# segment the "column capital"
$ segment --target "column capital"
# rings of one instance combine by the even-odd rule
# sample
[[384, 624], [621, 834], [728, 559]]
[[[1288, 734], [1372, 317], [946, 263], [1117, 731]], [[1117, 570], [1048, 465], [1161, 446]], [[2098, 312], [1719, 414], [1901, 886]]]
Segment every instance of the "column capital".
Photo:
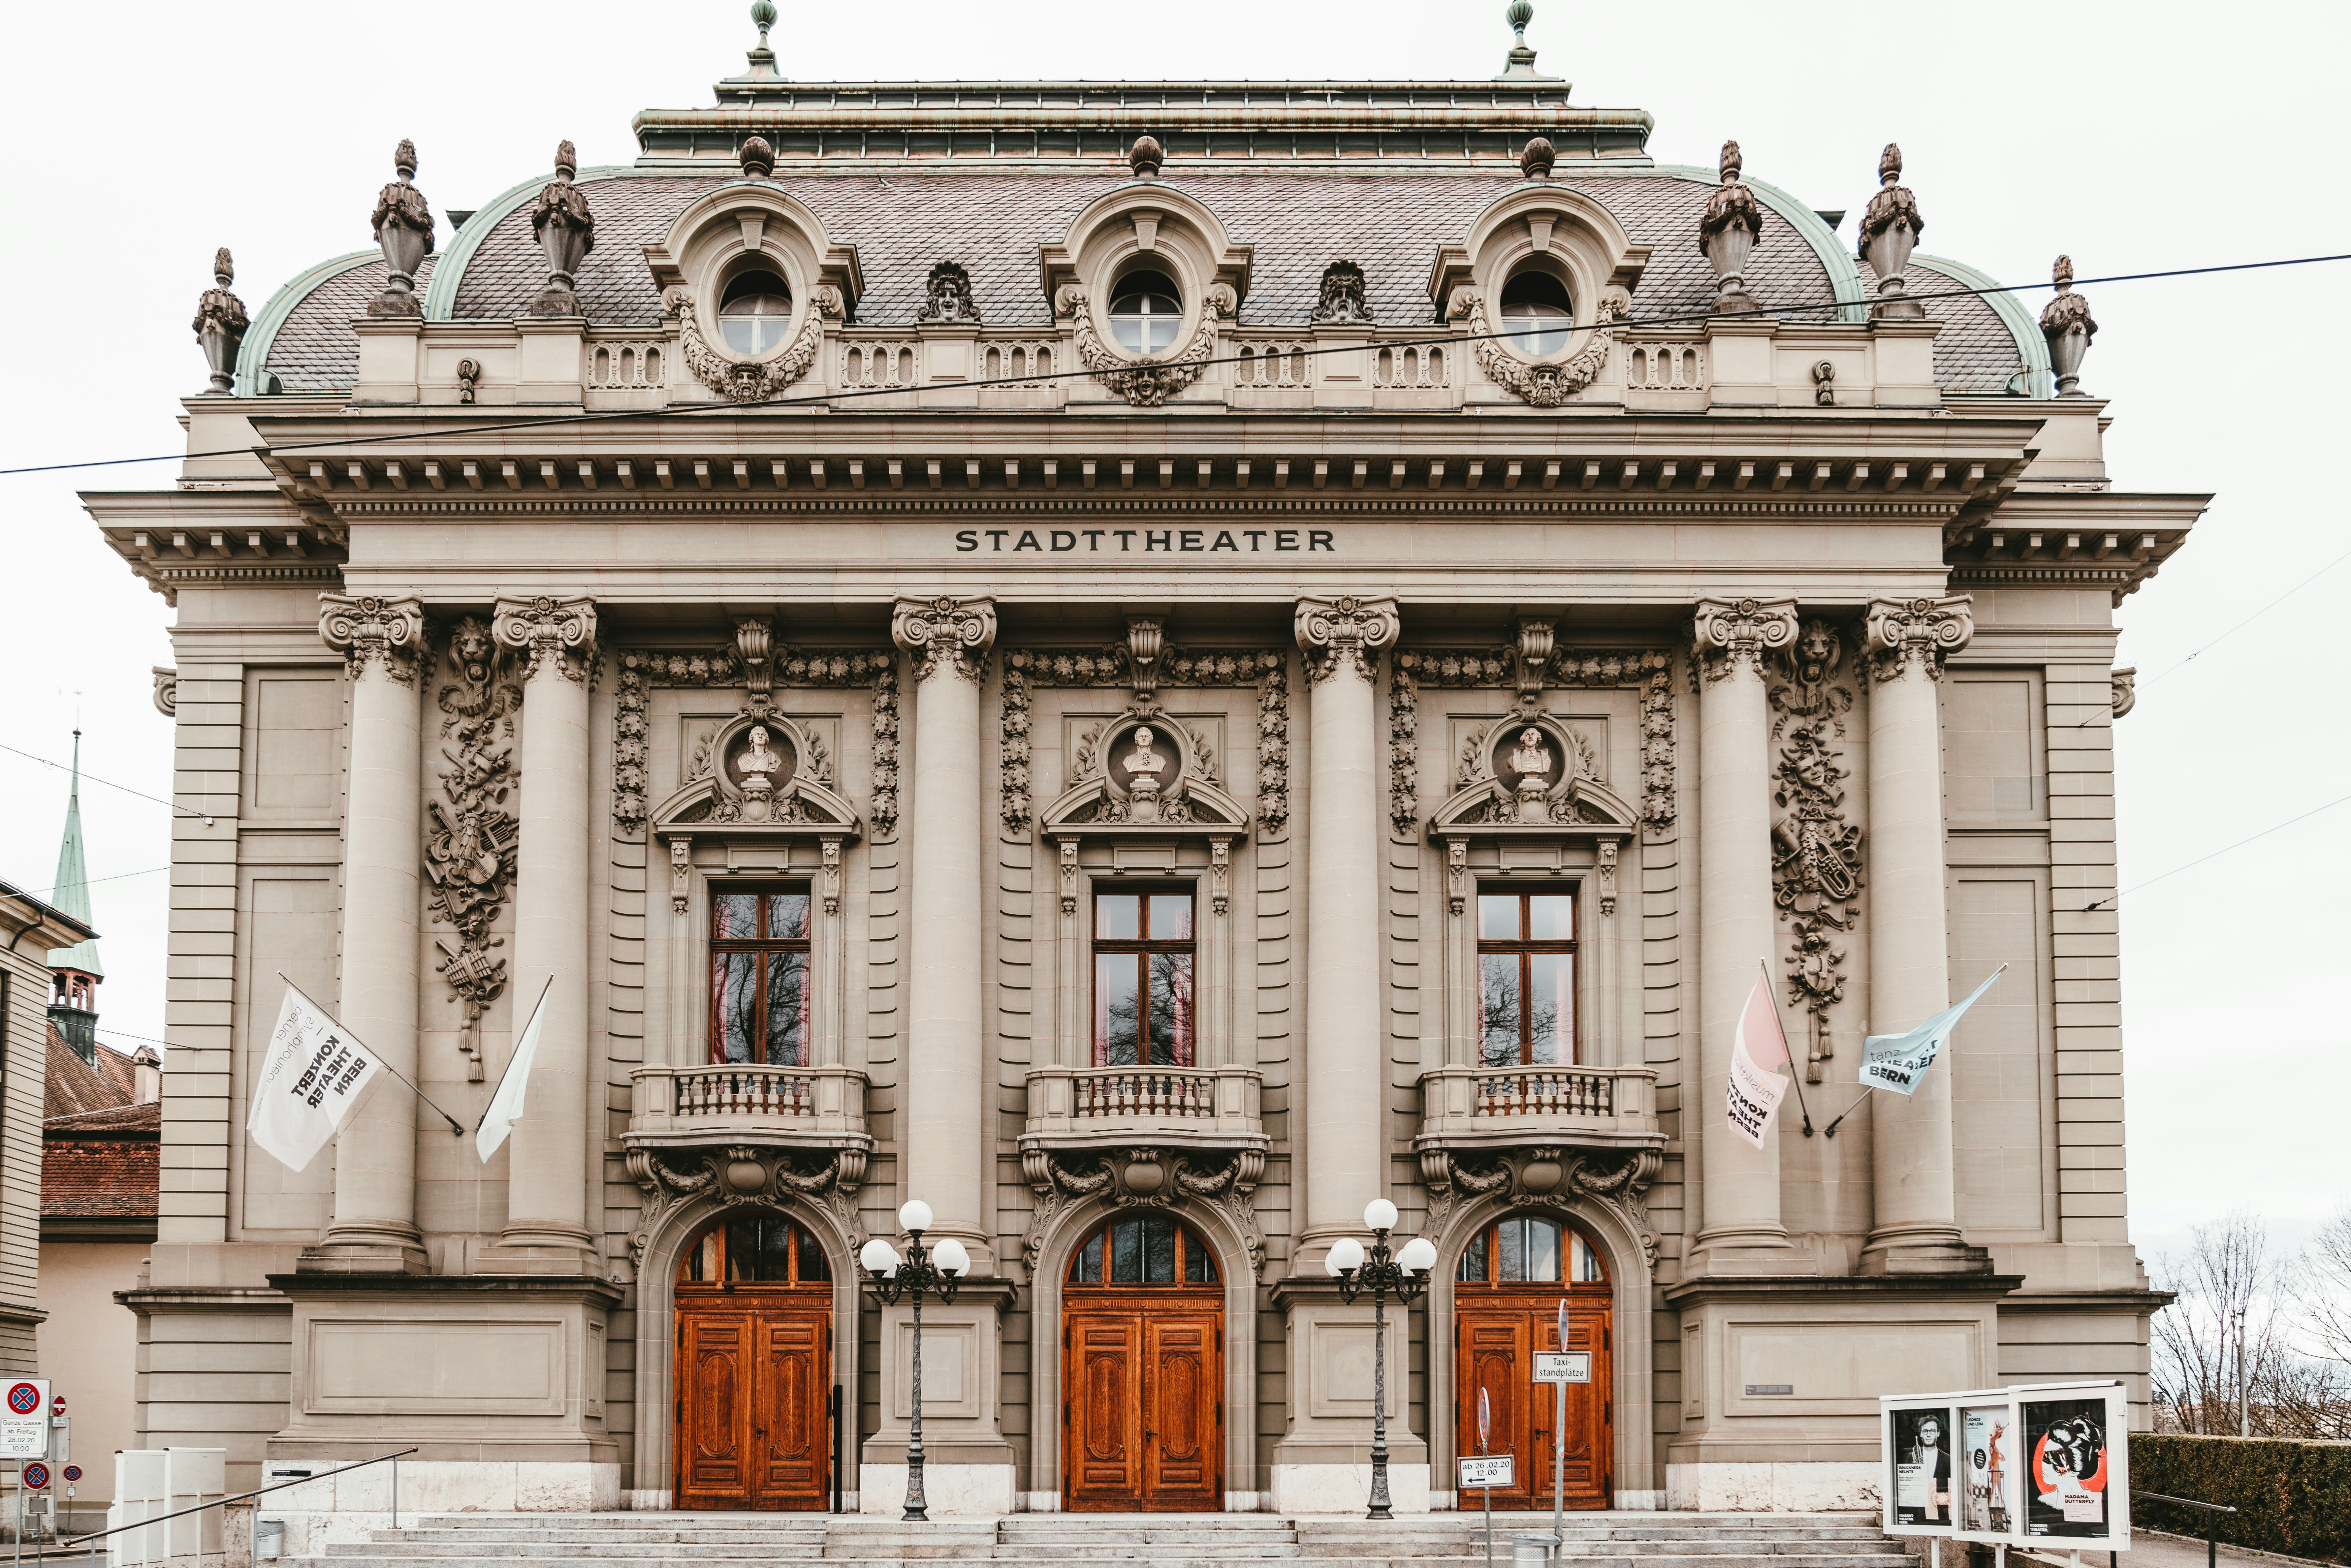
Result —
[[499, 598], [493, 608], [492, 633], [496, 644], [525, 658], [525, 680], [536, 675], [545, 664], [568, 679], [584, 685], [596, 652], [598, 624], [595, 601], [587, 597], [563, 598], [542, 595], [527, 598]]
[[947, 670], [977, 685], [987, 655], [995, 640], [998, 629], [994, 600], [985, 596], [963, 597], [943, 595], [928, 598], [901, 598], [893, 602], [891, 633], [894, 643], [914, 656], [917, 684]]
[[1872, 675], [1880, 682], [1899, 679], [1914, 665], [1932, 679], [1939, 679], [1943, 656], [1964, 647], [1972, 636], [1971, 596], [1962, 595], [1934, 599], [1872, 600], [1864, 617]]
[[1343, 668], [1353, 668], [1367, 681], [1371, 678], [1370, 654], [1395, 643], [1400, 634], [1400, 612], [1394, 598], [1322, 597], [1306, 596], [1296, 601], [1293, 632], [1307, 660], [1313, 682], [1320, 684]]
[[403, 685], [414, 686], [419, 666], [427, 654], [431, 627], [416, 597], [350, 596], [328, 592], [320, 594], [319, 633], [329, 648], [342, 653], [354, 681], [372, 664], [388, 678]]
[[1732, 600], [1709, 598], [1698, 601], [1693, 611], [1694, 651], [1708, 683], [1723, 679], [1743, 665], [1761, 677], [1765, 653], [1792, 645], [1799, 630], [1796, 602], [1792, 598]]

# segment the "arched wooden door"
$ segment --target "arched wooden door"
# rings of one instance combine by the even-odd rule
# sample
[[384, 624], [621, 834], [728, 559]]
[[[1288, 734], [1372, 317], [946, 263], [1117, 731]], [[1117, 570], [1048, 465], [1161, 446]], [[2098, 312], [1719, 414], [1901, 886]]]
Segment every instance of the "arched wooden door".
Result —
[[[1592, 1382], [1567, 1385], [1562, 1500], [1568, 1508], [1608, 1508], [1613, 1490], [1612, 1302], [1604, 1261], [1584, 1237], [1552, 1219], [1515, 1216], [1486, 1227], [1467, 1247], [1456, 1278], [1457, 1453], [1478, 1454], [1478, 1396], [1484, 1391], [1491, 1415], [1489, 1452], [1516, 1455], [1517, 1488], [1494, 1490], [1496, 1509], [1550, 1508], [1552, 1497], [1557, 1398], [1554, 1387], [1532, 1383], [1534, 1353], [1559, 1349], [1556, 1322], [1559, 1301], [1567, 1299], [1570, 1318], [1567, 1349], [1592, 1356]], [[1465, 1491], [1459, 1507], [1475, 1508], [1479, 1500]]]
[[829, 1402], [831, 1384], [832, 1289], [823, 1251], [812, 1235], [778, 1213], [743, 1210], [711, 1227], [686, 1249], [676, 1272], [674, 1500], [679, 1509], [822, 1510], [828, 1502], [831, 1462]]
[[1218, 1511], [1223, 1502], [1223, 1293], [1211, 1251], [1198, 1238], [1169, 1218], [1113, 1218], [1087, 1240], [1073, 1256], [1063, 1290], [1064, 1506], [1068, 1511]]

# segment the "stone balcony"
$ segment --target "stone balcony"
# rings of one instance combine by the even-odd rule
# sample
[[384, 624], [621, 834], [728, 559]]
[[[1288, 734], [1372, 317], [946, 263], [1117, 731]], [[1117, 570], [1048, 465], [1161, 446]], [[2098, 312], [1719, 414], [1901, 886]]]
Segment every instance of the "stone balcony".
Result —
[[632, 1149], [675, 1149], [725, 1145], [775, 1149], [870, 1151], [872, 1145], [866, 1120], [867, 1079], [862, 1072], [844, 1067], [805, 1068], [722, 1063], [688, 1066], [645, 1066], [632, 1071], [632, 1104], [624, 1143]]
[[1027, 1115], [1020, 1145], [1025, 1152], [1136, 1146], [1177, 1150], [1264, 1150], [1268, 1145], [1260, 1110], [1262, 1073], [1252, 1068], [1084, 1067], [1033, 1069], [1027, 1073]]
[[1607, 1149], [1661, 1149], [1665, 1142], [1656, 1116], [1656, 1071], [1646, 1067], [1545, 1066], [1484, 1068], [1463, 1065], [1436, 1069], [1421, 1076], [1423, 1113], [1415, 1149], [1468, 1154], [1536, 1145]]

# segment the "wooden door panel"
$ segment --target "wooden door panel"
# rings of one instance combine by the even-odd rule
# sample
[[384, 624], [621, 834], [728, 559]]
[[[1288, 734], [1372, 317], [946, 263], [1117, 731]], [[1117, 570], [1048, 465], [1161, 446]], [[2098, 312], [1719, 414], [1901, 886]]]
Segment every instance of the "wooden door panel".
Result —
[[1496, 1509], [1543, 1509], [1552, 1504], [1555, 1464], [1559, 1469], [1564, 1505], [1573, 1508], [1609, 1507], [1608, 1482], [1612, 1467], [1611, 1312], [1605, 1301], [1571, 1298], [1568, 1349], [1593, 1355], [1593, 1382], [1566, 1385], [1564, 1462], [1557, 1461], [1553, 1441], [1559, 1408], [1556, 1389], [1531, 1383], [1533, 1352], [1556, 1350], [1556, 1288], [1539, 1293], [1462, 1292], [1457, 1299], [1458, 1453], [1476, 1453], [1476, 1400], [1480, 1385], [1489, 1391], [1494, 1420], [1491, 1451], [1515, 1453], [1520, 1487], [1494, 1490]]
[[681, 1313], [679, 1477], [680, 1500], [687, 1506], [714, 1506], [743, 1497], [747, 1491], [749, 1419], [746, 1364], [754, 1324], [748, 1317], [730, 1312], [692, 1312]]
[[1141, 1318], [1130, 1312], [1090, 1312], [1070, 1315], [1066, 1341], [1069, 1348], [1065, 1462], [1071, 1507], [1075, 1510], [1134, 1509], [1142, 1479]]
[[1144, 1434], [1142, 1508], [1152, 1511], [1212, 1510], [1219, 1507], [1221, 1427], [1218, 1419], [1221, 1318], [1208, 1315], [1179, 1317], [1156, 1313], [1145, 1318], [1144, 1384], [1142, 1393]]
[[762, 1314], [758, 1321], [759, 1352], [755, 1370], [753, 1508], [822, 1508], [828, 1495], [830, 1446], [825, 1398], [829, 1388], [829, 1314], [801, 1311], [778, 1315]]

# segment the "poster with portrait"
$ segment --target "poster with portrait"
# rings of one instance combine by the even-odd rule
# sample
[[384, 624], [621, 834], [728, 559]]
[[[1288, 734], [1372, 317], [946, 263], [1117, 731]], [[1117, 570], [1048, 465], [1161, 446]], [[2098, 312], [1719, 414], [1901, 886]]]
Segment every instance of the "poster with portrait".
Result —
[[2019, 1391], [2025, 1492], [2024, 1534], [2029, 1538], [2062, 1540], [2073, 1544], [2106, 1543], [2119, 1535], [2127, 1539], [2128, 1517], [2122, 1469], [2124, 1434], [2116, 1401], [2104, 1389], [2087, 1385], [2078, 1389]]
[[1960, 1469], [1956, 1535], [1961, 1540], [2004, 1541], [2015, 1539], [2016, 1419], [2012, 1405], [2005, 1400], [1960, 1406], [1958, 1452]]
[[1889, 1531], [1908, 1534], [1949, 1533], [1955, 1527], [1955, 1490], [1959, 1470], [1954, 1450], [1958, 1423], [1949, 1404], [1903, 1403], [1888, 1407], [1884, 1419], [1888, 1482], [1886, 1496], [1886, 1523]]

